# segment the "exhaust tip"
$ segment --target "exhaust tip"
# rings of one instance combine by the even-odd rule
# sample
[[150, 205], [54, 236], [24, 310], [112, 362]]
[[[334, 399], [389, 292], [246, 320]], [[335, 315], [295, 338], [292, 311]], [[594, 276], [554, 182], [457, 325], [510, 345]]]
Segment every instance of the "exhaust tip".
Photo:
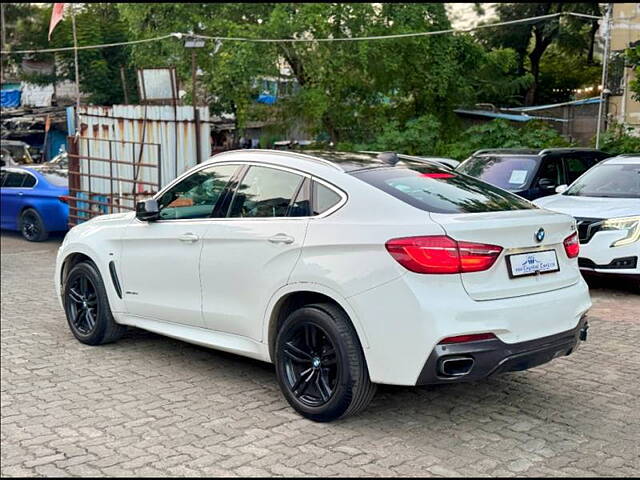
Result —
[[439, 365], [439, 373], [444, 376], [457, 377], [464, 376], [470, 373], [475, 363], [473, 358], [469, 356], [454, 356], [450, 357], [446, 357], [440, 360]]

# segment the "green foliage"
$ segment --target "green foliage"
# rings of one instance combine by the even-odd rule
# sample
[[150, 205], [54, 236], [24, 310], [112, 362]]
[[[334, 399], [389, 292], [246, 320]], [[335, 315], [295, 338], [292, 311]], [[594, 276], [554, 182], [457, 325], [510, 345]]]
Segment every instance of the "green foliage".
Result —
[[396, 120], [387, 124], [372, 146], [374, 150], [400, 152], [411, 155], [418, 155], [427, 152], [433, 152], [440, 137], [441, 124], [434, 115], [425, 115], [415, 119], [409, 120], [401, 128]]
[[463, 160], [476, 150], [487, 148], [539, 148], [564, 147], [570, 145], [557, 131], [546, 124], [538, 121], [532, 121], [521, 127], [517, 127], [502, 119], [497, 119], [487, 123], [470, 127], [449, 141], [444, 140], [441, 132], [442, 126], [434, 116], [426, 115], [415, 120], [411, 120], [401, 127], [396, 123], [389, 124], [375, 141], [367, 145], [360, 145], [350, 148], [357, 150], [384, 150], [393, 151], [416, 155], [438, 155]]
[[[599, 148], [602, 150], [613, 155], [628, 153], [636, 153], [640, 154], [640, 137], [638, 136], [631, 135], [634, 129], [631, 127], [618, 123], [612, 123], [608, 128], [601, 136]], [[592, 143], [595, 147], [595, 136]]]
[[640, 102], [640, 45], [636, 45], [635, 47], [626, 49], [625, 54], [626, 63], [631, 66], [634, 72], [635, 78], [629, 82], [629, 86], [632, 96], [633, 100]]

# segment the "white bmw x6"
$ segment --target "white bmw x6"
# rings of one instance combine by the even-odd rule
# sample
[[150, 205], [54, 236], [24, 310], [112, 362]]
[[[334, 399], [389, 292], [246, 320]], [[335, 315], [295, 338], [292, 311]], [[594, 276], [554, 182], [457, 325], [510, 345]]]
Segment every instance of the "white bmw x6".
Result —
[[579, 244], [573, 217], [540, 209], [526, 200], [473, 178], [429, 163], [397, 158], [396, 154], [302, 153], [261, 150], [222, 152], [176, 179], [153, 198], [139, 203], [136, 212], [99, 216], [70, 230], [58, 252], [55, 283], [73, 335], [84, 344], [96, 345], [117, 340], [129, 325], [197, 344], [274, 363], [282, 393], [294, 409], [316, 422], [332, 420], [361, 411], [371, 400], [377, 384], [418, 385], [476, 380], [501, 372], [527, 369], [573, 352], [587, 333], [586, 313], [592, 303], [577, 265]]

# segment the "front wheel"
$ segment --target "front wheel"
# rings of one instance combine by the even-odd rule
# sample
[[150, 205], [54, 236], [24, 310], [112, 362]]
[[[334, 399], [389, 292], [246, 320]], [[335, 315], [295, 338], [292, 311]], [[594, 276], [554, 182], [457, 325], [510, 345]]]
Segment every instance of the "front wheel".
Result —
[[375, 394], [376, 386], [370, 381], [367, 366], [358, 337], [348, 318], [342, 310], [331, 304], [313, 304], [301, 308], [290, 314], [281, 327], [276, 340], [275, 359], [277, 377], [282, 391], [289, 404], [303, 416], [315, 421], [326, 422], [358, 413], [367, 406]]
[[21, 233], [26, 240], [34, 242], [40, 242], [45, 241], [48, 237], [48, 232], [45, 227], [42, 219], [37, 211], [31, 208], [27, 208], [21, 213], [19, 224]]
[[104, 284], [97, 268], [91, 262], [82, 262], [73, 267], [66, 278], [64, 289], [64, 307], [69, 326], [73, 334], [80, 342], [90, 345], [97, 345], [111, 342], [120, 338], [127, 328], [118, 324], [114, 321], [110, 308]]

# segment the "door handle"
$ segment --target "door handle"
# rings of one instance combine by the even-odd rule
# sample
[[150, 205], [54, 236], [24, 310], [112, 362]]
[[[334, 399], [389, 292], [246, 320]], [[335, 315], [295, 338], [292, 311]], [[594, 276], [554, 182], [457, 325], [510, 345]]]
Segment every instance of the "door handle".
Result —
[[199, 240], [198, 236], [192, 233], [187, 233], [180, 235], [178, 239], [182, 242], [186, 242], [191, 243], [195, 242]]
[[269, 243], [280, 244], [289, 244], [293, 243], [295, 239], [292, 237], [288, 235], [281, 233], [273, 236], [268, 239]]
[[17, 192], [18, 196], [23, 196], [23, 192], [18, 192], [18, 194]]

